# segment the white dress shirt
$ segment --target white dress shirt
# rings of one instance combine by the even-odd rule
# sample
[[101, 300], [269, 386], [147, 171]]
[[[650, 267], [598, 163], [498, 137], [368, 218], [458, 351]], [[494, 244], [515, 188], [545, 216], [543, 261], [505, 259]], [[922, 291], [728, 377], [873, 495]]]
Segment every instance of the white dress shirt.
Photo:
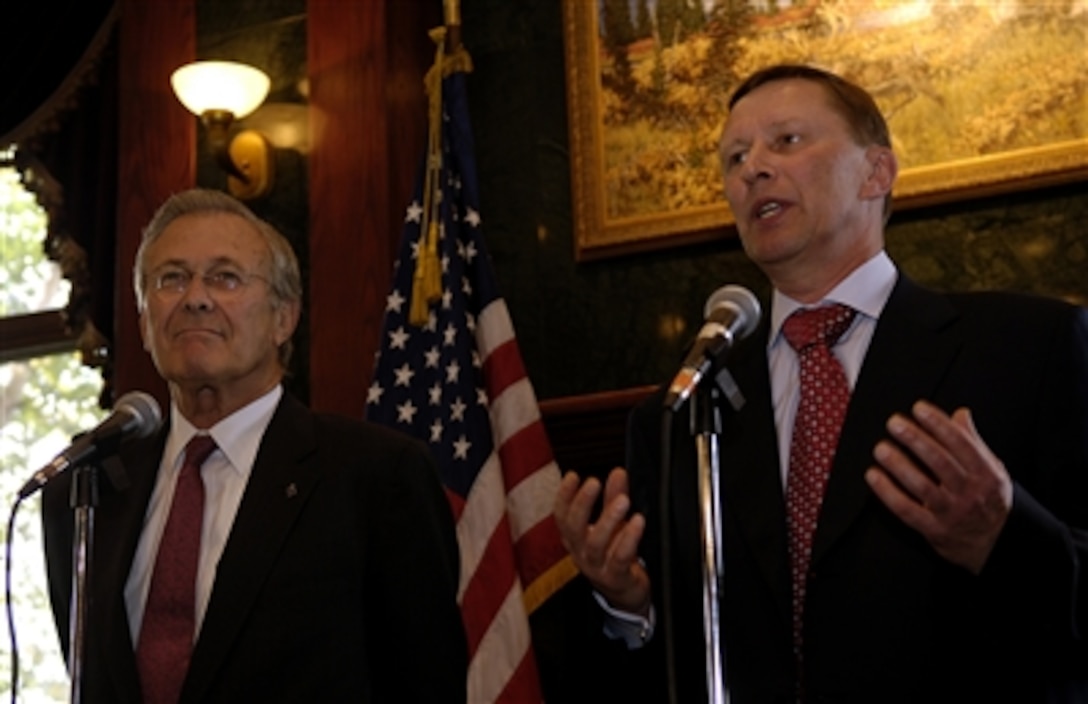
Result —
[[[883, 250], [851, 273], [816, 304], [806, 307], [815, 308], [835, 303], [846, 304], [857, 311], [855, 319], [832, 348], [833, 353], [843, 366], [851, 392], [855, 385], [879, 317], [890, 296], [898, 277], [898, 270]], [[782, 335], [782, 323], [797, 309], [805, 306], [776, 290], [773, 294], [767, 351], [780, 463], [780, 478], [785, 488], [789, 462], [789, 449], [800, 393], [799, 357]], [[622, 639], [631, 650], [640, 647], [653, 635], [656, 618], [652, 608], [649, 618], [612, 609], [600, 594], [594, 593], [595, 597], [606, 613], [604, 629], [607, 637]]]
[[[202, 625], [215, 577], [216, 569], [231, 529], [263, 436], [282, 395], [282, 387], [278, 385], [265, 395], [220, 421], [206, 432], [216, 441], [217, 448], [204, 463], [201, 474], [205, 485], [205, 503], [195, 597], [196, 605], [194, 640]], [[200, 432], [171, 405], [171, 424], [155, 485], [148, 506], [141, 534], [125, 587], [124, 595], [133, 645], [137, 644], [156, 555], [172, 502], [185, 447], [191, 438]]]

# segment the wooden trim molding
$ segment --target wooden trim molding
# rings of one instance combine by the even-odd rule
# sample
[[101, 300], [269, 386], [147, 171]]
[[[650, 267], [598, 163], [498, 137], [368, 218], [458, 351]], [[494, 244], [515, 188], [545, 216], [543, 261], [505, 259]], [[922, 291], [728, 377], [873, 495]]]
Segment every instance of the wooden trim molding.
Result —
[[0, 318], [0, 364], [18, 360], [73, 351], [77, 348], [78, 335], [66, 326], [64, 315], [60, 309], [35, 313]]
[[545, 400], [540, 402], [541, 415], [552, 444], [557, 463], [562, 471], [574, 470], [584, 475], [605, 476], [611, 469], [624, 463], [627, 418], [631, 410], [654, 392], [657, 386], [646, 386], [621, 390]]

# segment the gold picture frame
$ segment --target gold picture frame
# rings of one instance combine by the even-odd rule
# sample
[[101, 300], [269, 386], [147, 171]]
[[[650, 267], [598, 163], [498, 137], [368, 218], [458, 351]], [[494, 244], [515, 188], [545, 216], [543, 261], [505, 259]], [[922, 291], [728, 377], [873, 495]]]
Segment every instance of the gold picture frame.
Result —
[[[739, 64], [750, 64], [740, 76], [762, 65], [784, 61], [823, 64], [862, 84], [878, 97], [898, 101], [891, 111], [881, 102], [894, 134], [910, 118], [927, 130], [939, 114], [941, 132], [950, 144], [982, 146], [969, 154], [912, 163], [902, 155], [925, 151], [896, 142], [902, 166], [895, 190], [895, 210], [906, 209], [1088, 179], [1088, 100], [1084, 78], [1088, 73], [1088, 11], [1067, 17], [1084, 3], [1035, 0], [1012, 3], [963, 2], [953, 7], [923, 0], [895, 3], [884, 0], [796, 0], [785, 10], [761, 14], [746, 10], [745, 27], [731, 41]], [[658, 144], [651, 127], [614, 129], [623, 138], [610, 142], [614, 126], [606, 125], [606, 111], [618, 113], [616, 95], [605, 90], [603, 66], [613, 65], [599, 26], [605, 3], [625, 0], [563, 0], [575, 258], [582, 261], [728, 237], [734, 220], [720, 193], [708, 195], [706, 182], [717, 168], [716, 133], [721, 124], [682, 136], [685, 146], [671, 149], [698, 161], [700, 149], [713, 163], [700, 162], [701, 171], [655, 185], [665, 172], [656, 166], [671, 163], [669, 155], [653, 161], [648, 155]], [[654, 38], [630, 42], [623, 51], [653, 52], [653, 58], [629, 63], [628, 85], [635, 85], [661, 67], [689, 77], [706, 64], [719, 71], [716, 95], [707, 91], [696, 104], [700, 111], [711, 96], [716, 113], [724, 117], [726, 95], [720, 73], [721, 60], [707, 54], [707, 38], [694, 32], [684, 53], [660, 49], [662, 28], [654, 25]], [[986, 56], [1008, 47], [1007, 67], [1001, 67], [1000, 79], [1023, 71], [1026, 85], [969, 95], [963, 87], [981, 82], [971, 75], [981, 60], [963, 52], [976, 44], [987, 47]], [[895, 40], [910, 48], [887, 60], [873, 44], [873, 29], [857, 30], [864, 19], [871, 24], [892, 12], [900, 12]], [[902, 17], [906, 9], [930, 6], [927, 26], [956, 32], [957, 42], [945, 42]], [[643, 178], [627, 205], [642, 212], [626, 212], [616, 203], [625, 186]], [[625, 138], [634, 157], [620, 167], [608, 160]], [[1031, 31], [1055, 35], [1042, 42], [1034, 34], [1022, 42], [1035, 54], [1019, 56], [1019, 35]], [[922, 83], [959, 87], [954, 96], [941, 96]], [[949, 124], [953, 103], [958, 103], [958, 115], [970, 114], [969, 124]], [[930, 107], [924, 118], [908, 115], [911, 104]], [[653, 189], [669, 192], [665, 206], [656, 203]], [[702, 202], [684, 202], [687, 190], [697, 191]], [[628, 1], [631, 22], [641, 0]], [[817, 62], [811, 52], [820, 45], [835, 49], [820, 53]], [[1030, 131], [1046, 123], [1038, 136], [1009, 133]], [[842, 54], [852, 46], [860, 47], [856, 58]], [[1056, 126], [1065, 130], [1057, 137], [1050, 136]], [[1074, 51], [1062, 50], [1065, 39]], [[649, 163], [631, 165], [639, 157]], [[909, 76], [916, 67], [918, 80]]]

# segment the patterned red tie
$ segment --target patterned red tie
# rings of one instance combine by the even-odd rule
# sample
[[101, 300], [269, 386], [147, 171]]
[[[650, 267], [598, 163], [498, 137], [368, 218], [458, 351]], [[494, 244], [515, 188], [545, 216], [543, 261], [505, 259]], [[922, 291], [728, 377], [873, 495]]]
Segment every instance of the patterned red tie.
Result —
[[796, 659], [801, 662], [803, 611], [813, 535], [850, 394], [849, 385], [841, 365], [830, 349], [853, 321], [855, 310], [838, 304], [817, 309], [796, 311], [783, 323], [783, 335], [798, 354], [800, 363], [800, 397], [791, 441], [786, 493], [787, 517], [793, 588], [793, 643]]
[[190, 660], [195, 630], [195, 586], [200, 547], [204, 505], [204, 487], [199, 468], [217, 446], [210, 436], [194, 436], [187, 445], [171, 508], [161, 540], [150, 586], [137, 647], [137, 659], [144, 704], [175, 704], [178, 700]]

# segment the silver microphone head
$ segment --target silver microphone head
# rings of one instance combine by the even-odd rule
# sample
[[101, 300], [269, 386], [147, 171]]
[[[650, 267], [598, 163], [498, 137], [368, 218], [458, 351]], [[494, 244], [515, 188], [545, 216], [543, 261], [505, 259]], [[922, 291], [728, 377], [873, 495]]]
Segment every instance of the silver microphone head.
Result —
[[707, 300], [704, 309], [704, 317], [710, 319], [717, 309], [725, 307], [731, 311], [737, 320], [734, 334], [736, 339], [742, 339], [753, 333], [759, 323], [761, 316], [761, 306], [757, 298], [750, 290], [738, 285], [731, 284], [722, 287], [713, 292]]
[[162, 419], [160, 407], [156, 399], [148, 393], [140, 391], [132, 391], [119, 398], [115, 405], [115, 412], [122, 411], [132, 416], [131, 429], [135, 437], [143, 438], [149, 436], [158, 430], [161, 425]]

